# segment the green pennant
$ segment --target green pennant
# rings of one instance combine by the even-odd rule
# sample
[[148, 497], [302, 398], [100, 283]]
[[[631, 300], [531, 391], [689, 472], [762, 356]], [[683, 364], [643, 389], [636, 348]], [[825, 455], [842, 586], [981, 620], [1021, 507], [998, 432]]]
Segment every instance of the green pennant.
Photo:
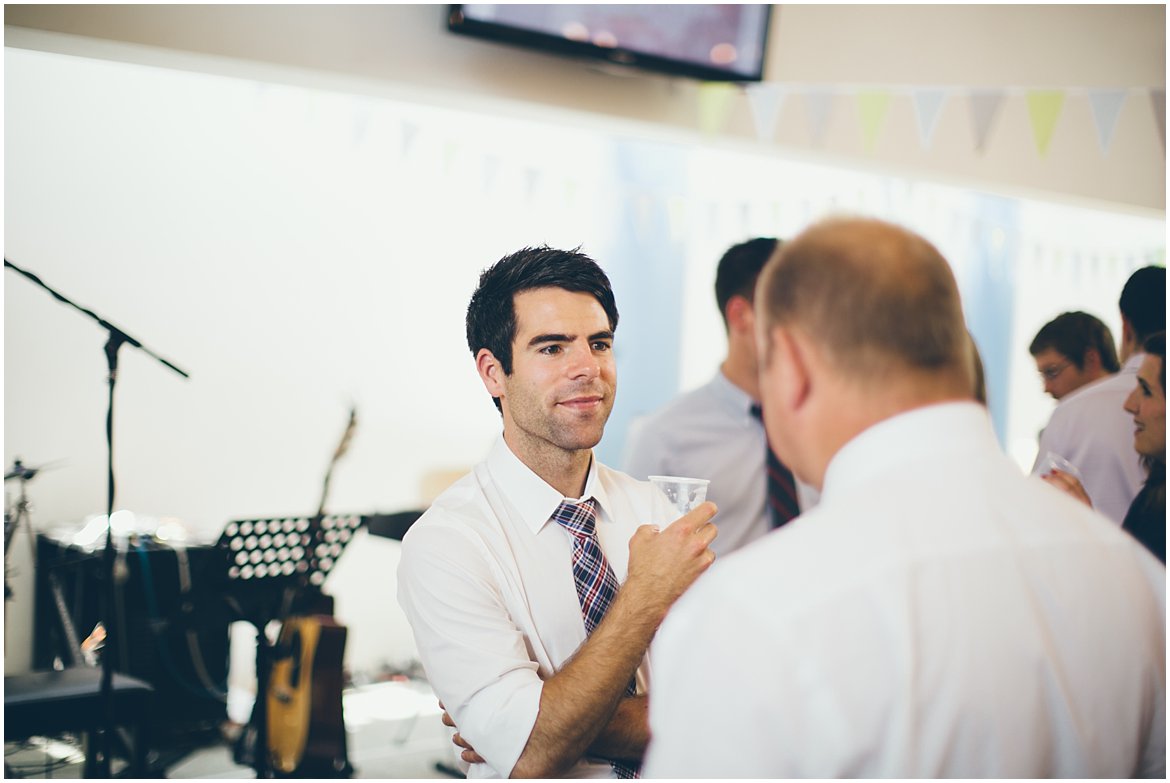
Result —
[[705, 135], [714, 135], [720, 132], [725, 124], [731, 108], [731, 99], [735, 92], [735, 87], [725, 82], [706, 82], [699, 85], [698, 90], [698, 107], [700, 128]]
[[878, 133], [887, 115], [891, 99], [891, 93], [887, 91], [862, 91], [857, 96], [858, 107], [860, 112], [863, 134], [867, 151], [872, 151], [874, 147]]
[[1042, 157], [1046, 154], [1051, 141], [1055, 126], [1062, 109], [1066, 94], [1062, 91], [1048, 90], [1050, 91], [1028, 91], [1027, 96], [1027, 102], [1037, 151]]

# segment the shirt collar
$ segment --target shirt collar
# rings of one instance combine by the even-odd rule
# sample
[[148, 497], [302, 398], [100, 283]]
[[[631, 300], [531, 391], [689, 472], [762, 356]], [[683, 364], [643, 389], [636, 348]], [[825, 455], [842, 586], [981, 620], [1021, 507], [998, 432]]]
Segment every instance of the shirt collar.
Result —
[[847, 494], [852, 488], [877, 476], [891, 471], [900, 472], [907, 463], [927, 459], [937, 463], [945, 463], [950, 455], [973, 450], [999, 449], [986, 408], [974, 402], [946, 402], [914, 409], [891, 417], [869, 427], [844, 445], [832, 458], [826, 470], [821, 497], [823, 503], [836, 495]]
[[759, 403], [732, 382], [720, 368], [712, 382], [712, 386], [721, 402], [740, 413], [746, 418], [751, 418], [751, 407]]
[[487, 459], [488, 467], [494, 479], [501, 487], [505, 496], [516, 510], [522, 522], [531, 532], [536, 533], [549, 521], [553, 513], [563, 501], [568, 500], [575, 502], [593, 497], [597, 503], [599, 511], [599, 520], [609, 517], [610, 503], [602, 481], [599, 480], [596, 456], [592, 457], [584, 491], [580, 498], [566, 498], [534, 472], [515, 455], [501, 435], [494, 445]]
[[1120, 372], [1126, 374], [1136, 374], [1140, 368], [1140, 366], [1146, 354], [1141, 351], [1137, 351], [1129, 357], [1129, 358], [1121, 368]]

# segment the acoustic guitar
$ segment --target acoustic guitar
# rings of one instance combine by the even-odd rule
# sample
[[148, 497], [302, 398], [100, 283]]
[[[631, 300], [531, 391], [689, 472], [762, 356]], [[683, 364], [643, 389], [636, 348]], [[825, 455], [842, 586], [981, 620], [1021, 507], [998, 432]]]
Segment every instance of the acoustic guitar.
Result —
[[[348, 762], [342, 700], [344, 652], [347, 630], [329, 614], [318, 613], [287, 617], [282, 623], [269, 676], [266, 695], [267, 749], [273, 771], [282, 775], [302, 777], [328, 777], [347, 776], [352, 771]], [[351, 409], [348, 424], [326, 472], [320, 505], [310, 527], [311, 540], [316, 540], [323, 519], [333, 467], [348, 449], [356, 424], [356, 411]], [[332, 600], [328, 595], [316, 596], [318, 605], [323, 602], [332, 612]], [[301, 591], [317, 589], [306, 583], [299, 585]]]
[[342, 666], [347, 630], [327, 614], [290, 618], [283, 623], [277, 645], [278, 656], [271, 669], [267, 701], [269, 750], [273, 769], [279, 773], [318, 776], [337, 775], [348, 767], [342, 700]]

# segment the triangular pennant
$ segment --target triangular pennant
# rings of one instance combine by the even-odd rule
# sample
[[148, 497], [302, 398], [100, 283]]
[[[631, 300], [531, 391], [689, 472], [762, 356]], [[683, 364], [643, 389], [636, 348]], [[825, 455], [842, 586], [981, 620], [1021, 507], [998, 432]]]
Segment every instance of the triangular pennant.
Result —
[[811, 138], [815, 145], [822, 143], [825, 135], [832, 106], [833, 94], [827, 91], [820, 91], [812, 90], [806, 92], [804, 96]]
[[687, 224], [686, 217], [686, 203], [681, 196], [673, 196], [668, 199], [667, 205], [669, 230], [671, 240], [677, 242], [685, 238], [685, 228]]
[[867, 151], [872, 151], [880, 128], [887, 115], [892, 95], [887, 91], [860, 91], [856, 97], [861, 118], [862, 130]]
[[1061, 112], [1065, 99], [1065, 92], [1057, 90], [1032, 90], [1027, 92], [1027, 102], [1037, 151], [1042, 157], [1046, 154], [1051, 141], [1055, 126]]
[[650, 235], [652, 214], [654, 205], [651, 196], [644, 192], [639, 192], [636, 197], [635, 212], [635, 217], [638, 233], [642, 235]]
[[447, 139], [443, 145], [443, 171], [444, 175], [450, 174], [454, 166], [454, 163], [459, 151], [459, 145], [453, 140]]
[[358, 104], [355, 99], [352, 113], [354, 117], [352, 129], [352, 139], [354, 146], [360, 146], [365, 139], [371, 118], [371, 110], [368, 105], [363, 102]]
[[1150, 96], [1159, 137], [1165, 151], [1165, 129], [1166, 121], [1165, 98], [1165, 89], [1151, 89]]
[[746, 89], [749, 104], [758, 139], [766, 142], [771, 140], [774, 133], [785, 96], [782, 88], [774, 84], [758, 83]]
[[403, 121], [401, 131], [401, 141], [402, 145], [401, 152], [403, 158], [407, 157], [418, 131], [418, 126], [409, 121]]
[[736, 89], [733, 85], [723, 82], [704, 82], [698, 86], [698, 107], [700, 128], [705, 135], [714, 135], [723, 129], [730, 111], [732, 97]]
[[525, 201], [530, 202], [535, 196], [541, 176], [540, 170], [534, 167], [526, 167], [523, 172], [524, 182]]
[[490, 154], [485, 157], [483, 164], [484, 189], [486, 193], [491, 193], [495, 184], [501, 164], [501, 160], [497, 155]]
[[971, 92], [969, 97], [970, 101], [976, 150], [980, 152], [984, 151], [991, 127], [1005, 97], [1005, 92], [1001, 90], [979, 90]]
[[929, 149], [931, 145], [943, 104], [947, 96], [945, 90], [918, 90], [913, 93], [913, 99], [920, 139], [920, 143], [924, 149]]
[[1089, 90], [1088, 95], [1102, 153], [1108, 153], [1116, 123], [1122, 106], [1128, 94], [1123, 90]]

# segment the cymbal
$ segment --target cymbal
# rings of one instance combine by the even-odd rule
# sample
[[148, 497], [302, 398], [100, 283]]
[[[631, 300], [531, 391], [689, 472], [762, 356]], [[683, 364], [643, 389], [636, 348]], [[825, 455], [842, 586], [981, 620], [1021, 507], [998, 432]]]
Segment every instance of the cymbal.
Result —
[[36, 476], [38, 472], [55, 464], [56, 463], [48, 463], [37, 466], [24, 466], [19, 458], [14, 460], [12, 467], [5, 473], [4, 480], [6, 481], [14, 479], [30, 480]]

